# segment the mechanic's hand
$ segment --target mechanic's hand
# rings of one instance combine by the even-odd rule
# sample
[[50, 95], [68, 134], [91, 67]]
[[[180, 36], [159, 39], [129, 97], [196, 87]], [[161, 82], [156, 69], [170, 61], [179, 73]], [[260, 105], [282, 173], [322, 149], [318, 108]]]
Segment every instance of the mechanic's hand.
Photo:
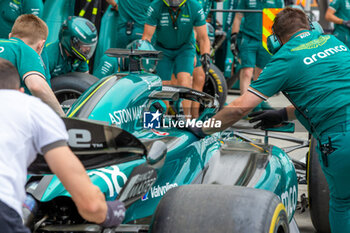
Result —
[[118, 200], [114, 200], [116, 201], [107, 201], [107, 213], [105, 221], [101, 224], [101, 226], [106, 227], [115, 227], [120, 225], [124, 219], [126, 210], [124, 203]]
[[230, 40], [231, 44], [230, 48], [232, 52], [235, 57], [238, 57], [239, 49], [238, 51], [237, 38], [238, 34], [235, 32], [231, 34], [231, 38]]
[[110, 5], [111, 5], [113, 10], [118, 11], [118, 5], [115, 0], [106, 0], [106, 2]]
[[288, 120], [288, 117], [286, 108], [282, 108], [284, 109], [276, 110], [267, 110], [255, 112], [249, 114], [248, 117], [252, 117], [252, 119], [248, 121], [251, 123], [259, 121], [256, 125], [252, 126], [255, 128], [259, 128], [264, 129], [271, 128], [283, 122]]
[[203, 128], [200, 128], [195, 125], [193, 127], [191, 126], [187, 127], [186, 129], [192, 133], [198, 138], [201, 139], [206, 137], [208, 135], [204, 133], [202, 129]]
[[202, 66], [206, 76], [210, 75], [209, 74], [210, 62], [211, 58], [209, 54], [207, 53], [201, 55], [201, 60], [200, 58], [202, 65]]
[[342, 24], [347, 27], [350, 28], [350, 20], [343, 20], [343, 23]]

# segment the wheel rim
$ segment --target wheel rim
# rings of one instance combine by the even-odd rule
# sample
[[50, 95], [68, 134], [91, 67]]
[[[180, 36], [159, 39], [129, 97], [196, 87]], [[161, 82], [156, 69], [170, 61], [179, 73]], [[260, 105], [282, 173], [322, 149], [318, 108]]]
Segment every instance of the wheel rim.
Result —
[[59, 103], [61, 103], [67, 100], [73, 99], [77, 99], [82, 93], [82, 92], [76, 90], [70, 89], [62, 89], [60, 90], [54, 91], [54, 95], [55, 93], [57, 100], [58, 98]]

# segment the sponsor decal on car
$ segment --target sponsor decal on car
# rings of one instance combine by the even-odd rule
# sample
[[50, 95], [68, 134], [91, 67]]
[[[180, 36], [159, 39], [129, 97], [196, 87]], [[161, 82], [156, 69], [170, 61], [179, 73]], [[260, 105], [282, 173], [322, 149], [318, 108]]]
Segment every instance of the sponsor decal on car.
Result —
[[[106, 168], [101, 168], [94, 171], [89, 172], [88, 174], [90, 177], [94, 175], [95, 175], [101, 178], [106, 184], [108, 188], [109, 197], [113, 197], [120, 193], [121, 190], [127, 180], [127, 176], [121, 171], [117, 165], [116, 165]], [[118, 177], [122, 178], [120, 179], [119, 180], [122, 181], [121, 184], [118, 182]]]
[[150, 198], [162, 197], [166, 192], [172, 188], [174, 188], [178, 186], [178, 184], [176, 183], [170, 184], [168, 181], [165, 185], [161, 186], [160, 185], [154, 186], [150, 189], [150, 191], [143, 196], [141, 200], [144, 201]]
[[123, 124], [138, 120], [139, 119], [140, 119], [142, 115], [142, 111], [145, 106], [143, 105], [139, 105], [141, 106], [137, 106], [120, 110], [116, 111], [112, 112], [114, 113], [109, 113], [110, 119], [112, 124], [114, 124], [120, 127]]
[[285, 207], [286, 211], [289, 217], [290, 216], [291, 216], [295, 210], [297, 205], [297, 189], [295, 185], [291, 186], [293, 187], [288, 188], [290, 189], [282, 193], [280, 197], [281, 201]]

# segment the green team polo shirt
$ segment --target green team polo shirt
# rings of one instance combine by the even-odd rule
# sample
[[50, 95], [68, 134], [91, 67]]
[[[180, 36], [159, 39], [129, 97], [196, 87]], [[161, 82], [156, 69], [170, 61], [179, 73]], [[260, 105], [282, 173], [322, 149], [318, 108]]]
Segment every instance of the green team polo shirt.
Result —
[[[243, 13], [244, 15], [244, 19], [245, 19], [241, 28], [242, 32], [243, 33], [256, 39], [260, 41], [262, 40], [262, 13]], [[258, 10], [262, 10], [265, 8], [283, 8], [284, 6], [284, 1], [282, 0], [239, 0], [238, 10], [239, 9]]]
[[43, 13], [43, 4], [42, 0], [1, 0], [0, 3], [0, 38], [3, 38], [8, 39], [10, 33], [13, 25], [18, 16], [22, 15], [23, 14], [32, 14], [36, 15], [41, 18]]
[[113, 57], [107, 56], [106, 54], [104, 55], [103, 55], [99, 61], [99, 65], [97, 67], [94, 71], [93, 75], [99, 78], [100, 79], [107, 76], [117, 73], [119, 70], [118, 58], [117, 57]]
[[118, 20], [118, 26], [123, 26], [128, 22], [130, 21], [135, 22], [136, 25], [142, 27], [144, 26], [147, 15], [145, 13], [150, 5], [152, 1], [153, 0], [119, 0], [118, 2], [117, 0], [118, 7], [118, 11], [119, 15]]
[[45, 72], [44, 65], [40, 56], [32, 48], [27, 45], [21, 40], [17, 38], [12, 38], [10, 39], [0, 39], [0, 57], [5, 59], [9, 61], [16, 67], [21, 78], [21, 87], [24, 87], [27, 94], [31, 94], [27, 87], [25, 86], [24, 82], [25, 78], [32, 74], [38, 75], [45, 79]]
[[207, 18], [210, 12], [211, 7], [213, 2], [215, 1], [213, 0], [198, 0], [198, 1], [201, 5], [203, 9], [205, 17], [206, 18]]
[[85, 72], [89, 70], [89, 69], [88, 65], [86, 61], [82, 61], [78, 59], [72, 57], [68, 57], [58, 41], [55, 42], [47, 44], [45, 48], [44, 49], [43, 53], [47, 53], [47, 60], [44, 60], [45, 64], [45, 65], [49, 67], [50, 73], [52, 78], [57, 76], [71, 72]]
[[[330, 3], [329, 7], [334, 9], [335, 11], [335, 16], [336, 16], [344, 20], [350, 20], [350, 1], [348, 0], [334, 0]], [[343, 34], [350, 34], [350, 29], [343, 25], [338, 24], [334, 24], [334, 32], [337, 32]]]
[[[339, 123], [350, 119], [349, 115], [350, 111], [350, 54], [349, 49], [340, 41], [332, 35], [321, 35], [317, 32], [311, 32], [306, 30], [297, 33], [273, 56], [260, 75], [257, 81], [252, 83], [248, 90], [265, 100], [280, 91], [284, 91], [288, 93], [293, 102], [310, 118], [319, 135], [329, 128]], [[310, 131], [310, 126], [297, 110], [296, 115], [299, 121]]]
[[[201, 26], [206, 24], [205, 20], [205, 16], [203, 10], [201, 6], [197, 0], [187, 0], [184, 5], [183, 4], [177, 12], [175, 12], [170, 8], [166, 6], [163, 0], [154, 0], [148, 9], [146, 23], [147, 24], [152, 26], [156, 26], [156, 43], [162, 47], [168, 49], [178, 49], [184, 45], [193, 42], [194, 38], [193, 27]], [[170, 14], [172, 14], [174, 21], [178, 13], [178, 16], [176, 20], [175, 25], [177, 29], [174, 28], [173, 22]]]

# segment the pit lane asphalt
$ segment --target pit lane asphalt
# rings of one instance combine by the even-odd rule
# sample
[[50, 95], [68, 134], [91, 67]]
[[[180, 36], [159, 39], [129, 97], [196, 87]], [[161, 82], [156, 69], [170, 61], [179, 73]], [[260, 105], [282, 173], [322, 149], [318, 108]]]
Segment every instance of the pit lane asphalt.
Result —
[[[317, 233], [313, 226], [311, 222], [309, 208], [306, 208], [305, 212], [302, 213], [298, 210], [296, 210], [295, 219], [298, 225], [299, 229], [301, 233]], [[281, 108], [290, 105], [290, 102], [281, 94], [271, 97], [268, 101], [271, 106], [275, 108]], [[286, 135], [298, 138], [308, 140], [308, 134], [304, 127], [297, 121], [294, 121], [296, 128], [295, 132], [292, 134], [284, 134]], [[305, 157], [308, 150], [307, 148], [303, 148], [289, 153], [289, 156], [294, 159], [305, 162]], [[269, 143], [277, 146], [281, 148], [295, 145], [297, 144], [286, 141], [277, 139], [269, 139]], [[298, 184], [298, 193], [299, 201], [301, 195], [304, 194], [307, 196], [307, 186]], [[227, 98], [227, 103], [232, 101], [240, 95], [235, 94], [235, 95], [230, 94]], [[246, 120], [242, 120], [236, 124], [250, 125]], [[259, 138], [260, 137], [253, 136], [249, 137]], [[264, 140], [261, 136], [260, 139]]]

